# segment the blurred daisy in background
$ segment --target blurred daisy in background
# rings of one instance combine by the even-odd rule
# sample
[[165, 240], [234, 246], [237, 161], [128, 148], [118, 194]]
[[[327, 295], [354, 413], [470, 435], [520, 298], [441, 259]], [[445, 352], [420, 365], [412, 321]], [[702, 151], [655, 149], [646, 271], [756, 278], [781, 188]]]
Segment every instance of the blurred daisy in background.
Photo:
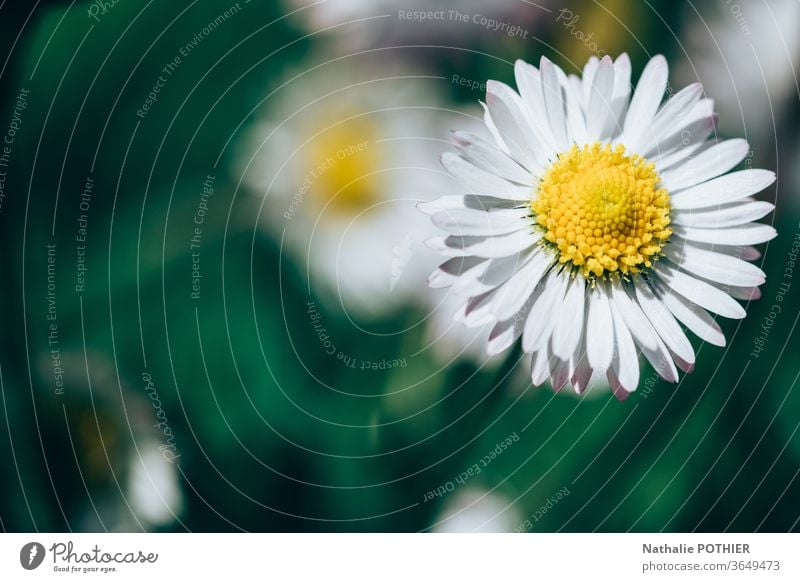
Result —
[[796, 0], [772, 0], [768, 3], [755, 0], [739, 0], [734, 3], [717, 0], [686, 8], [683, 14], [685, 20], [683, 38], [686, 51], [691, 57], [683, 61], [676, 74], [683, 83], [697, 80], [714, 89], [716, 108], [720, 112], [719, 130], [724, 133], [739, 134], [743, 133], [754, 146], [769, 146], [782, 125], [781, 119], [797, 99], [796, 71], [800, 61], [800, 3]]
[[677, 382], [677, 368], [692, 371], [696, 354], [680, 323], [705, 341], [722, 347], [726, 338], [711, 314], [740, 320], [746, 313], [736, 299], [750, 300], [765, 279], [763, 271], [746, 261], [760, 256], [750, 245], [766, 242], [777, 234], [771, 226], [752, 222], [771, 212], [773, 205], [750, 198], [775, 182], [774, 172], [752, 169], [729, 173], [750, 151], [746, 140], [711, 141], [715, 115], [699, 84], [689, 85], [662, 104], [668, 78], [667, 60], [657, 55], [647, 65], [632, 96], [630, 59], [624, 54], [616, 60], [590, 58], [581, 78], [569, 76], [543, 56], [539, 69], [519, 60], [514, 67], [520, 94], [501, 82], [488, 82], [486, 120], [492, 140], [467, 133], [455, 133], [456, 152], [445, 152], [441, 162], [463, 184], [464, 195], [446, 196], [420, 207], [446, 235], [430, 239], [429, 246], [448, 258], [432, 277], [458, 290], [466, 303], [460, 317], [467, 326], [491, 326], [490, 350], [501, 352], [521, 337], [523, 350], [532, 355], [532, 383], [537, 386], [549, 379], [556, 391], [569, 383], [582, 393], [595, 372], [605, 372], [617, 398], [623, 399], [638, 386], [640, 375], [637, 347], [666, 381]]
[[[144, 389], [120, 379], [112, 361], [100, 353], [64, 350], [61, 361], [65, 370], [91, 370], [91, 383], [87, 382], [86, 373], [65, 376], [65, 406], [67, 439], [77, 456], [82, 482], [93, 491], [81, 511], [82, 519], [81, 528], [90, 531], [149, 531], [170, 526], [178, 522], [184, 507], [184, 499], [177, 463], [180, 457], [169, 425], [162, 420], [164, 405], [154, 390]], [[45, 376], [52, 373], [49, 353], [41, 362], [40, 373]], [[165, 438], [165, 431], [170, 437], [169, 443]]]
[[[390, 46], [420, 43], [449, 44], [468, 37], [473, 44], [483, 37], [496, 41], [504, 37], [530, 41], [537, 25], [552, 14], [547, 6], [552, 0], [495, 0], [491, 2], [479, 0], [325, 0], [318, 2], [311, 0], [289, 0], [289, 8], [295, 12], [292, 17], [311, 33], [319, 31], [335, 36], [337, 44], [349, 50], [379, 46]], [[354, 34], [346, 22], [358, 25], [358, 34]]]
[[165, 457], [158, 441], [147, 441], [140, 444], [138, 453], [131, 456], [129, 463], [128, 486], [129, 503], [139, 519], [150, 527], [167, 525], [173, 522], [182, 511], [183, 501], [179, 485], [179, 475], [174, 462]]
[[434, 522], [433, 531], [437, 533], [511, 533], [521, 526], [523, 518], [507, 498], [497, 493], [475, 488], [470, 488], [452, 494], [446, 501], [442, 510]]
[[312, 286], [334, 305], [359, 314], [384, 313], [408, 302], [424, 282], [431, 258], [421, 245], [431, 227], [415, 209], [416, 202], [432, 199], [454, 183], [435, 160], [452, 126], [470, 121], [444, 104], [442, 79], [416, 75], [404, 69], [353, 57], [321, 64], [301, 71], [265, 98], [256, 122], [239, 148], [239, 170], [243, 184], [263, 201], [260, 216], [263, 229], [284, 243], [284, 250], [306, 267]]

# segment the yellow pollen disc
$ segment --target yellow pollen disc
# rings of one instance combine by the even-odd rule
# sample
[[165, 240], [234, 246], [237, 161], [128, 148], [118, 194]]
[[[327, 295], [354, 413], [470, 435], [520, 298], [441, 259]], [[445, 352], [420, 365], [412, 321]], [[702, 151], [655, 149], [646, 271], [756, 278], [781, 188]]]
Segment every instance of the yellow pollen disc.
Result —
[[638, 155], [625, 155], [625, 146], [595, 143], [581, 147], [574, 146], [550, 166], [540, 182], [535, 198], [531, 204], [537, 222], [544, 231], [544, 238], [557, 253], [560, 265], [570, 263], [588, 278], [634, 274], [652, 266], [672, 232], [669, 227], [670, 198], [665, 188], [659, 188], [660, 178], [654, 165]]

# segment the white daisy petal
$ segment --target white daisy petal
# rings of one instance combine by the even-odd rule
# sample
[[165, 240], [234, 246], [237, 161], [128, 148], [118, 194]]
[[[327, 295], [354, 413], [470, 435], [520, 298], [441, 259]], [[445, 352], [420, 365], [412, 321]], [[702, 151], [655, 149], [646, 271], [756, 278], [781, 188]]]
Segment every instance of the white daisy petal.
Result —
[[480, 169], [523, 186], [529, 186], [535, 183], [531, 173], [509, 156], [496, 148], [481, 137], [465, 132], [454, 132], [453, 136], [457, 149], [463, 158]]
[[473, 195], [448, 195], [431, 202], [422, 202], [417, 204], [417, 208], [422, 212], [431, 216], [443, 211], [458, 209], [466, 209], [486, 211], [501, 209], [511, 209], [518, 205], [515, 202], [492, 197]]
[[534, 140], [533, 130], [528, 121], [519, 95], [506, 85], [496, 81], [488, 81], [487, 86], [487, 106], [503, 141], [506, 145], [512, 157], [519, 162], [530, 172], [541, 171], [541, 164], [545, 162], [542, 155], [537, 156], [537, 152], [541, 154], [539, 147]]
[[425, 241], [426, 245], [433, 250], [443, 255], [450, 257], [472, 255], [484, 258], [494, 258], [506, 256], [519, 252], [535, 244], [542, 237], [541, 233], [526, 229], [522, 229], [507, 235], [497, 236], [459, 236], [433, 237]]
[[484, 122], [493, 138], [497, 148], [501, 150], [504, 154], [511, 155], [509, 150], [503, 141], [501, 136], [492, 118], [489, 110], [485, 103], [481, 102], [481, 105], [484, 111]]
[[623, 386], [612, 369], [608, 369], [606, 373], [609, 384], [614, 395], [621, 403], [626, 400], [630, 394]]
[[623, 138], [626, 143], [635, 143], [642, 134], [650, 125], [657, 111], [662, 99], [667, 85], [668, 67], [666, 60], [662, 55], [656, 55], [648, 63], [643, 71], [630, 103], [624, 124]]
[[459, 276], [487, 261], [477, 257], [457, 257], [450, 259], [442, 264], [429, 276], [428, 281], [429, 286], [433, 288], [443, 288], [451, 286]]
[[542, 100], [540, 79], [539, 72], [535, 67], [520, 59], [517, 59], [514, 66], [515, 78], [518, 90], [522, 99], [529, 111], [534, 112], [540, 111], [544, 104]]
[[662, 378], [672, 382], [677, 382], [678, 375], [669, 351], [638, 303], [628, 295], [621, 285], [613, 285], [612, 298], [614, 302], [637, 345], [641, 348], [642, 353]]
[[631, 87], [631, 63], [627, 54], [623, 53], [618, 57], [614, 63], [614, 87], [612, 101], [612, 116], [613, 122], [612, 131], [613, 135], [617, 135], [622, 132], [622, 127], [629, 102]]
[[560, 317], [556, 322], [552, 337], [552, 347], [553, 354], [562, 359], [567, 360], [573, 355], [583, 333], [584, 308], [586, 291], [584, 278], [578, 274], [570, 283], [563, 300], [563, 305], [559, 311], [565, 314], [570, 314], [570, 317]]
[[772, 226], [758, 223], [749, 223], [740, 226], [722, 229], [709, 229], [690, 227], [674, 226], [673, 234], [687, 240], [717, 245], [747, 245], [760, 244], [768, 241], [777, 236], [777, 232]]
[[679, 295], [669, 290], [664, 290], [661, 297], [667, 307], [678, 320], [697, 336], [703, 340], [719, 347], [724, 347], [726, 343], [724, 335], [716, 321], [703, 309], [698, 307]]
[[481, 282], [481, 277], [486, 274], [487, 270], [495, 263], [495, 272], [501, 269], [503, 265], [497, 265], [497, 262], [506, 262], [510, 264], [507, 268], [508, 276], [507, 274], [506, 279], [513, 273], [513, 267], [520, 259], [519, 255], [483, 261], [474, 267], [456, 276], [452, 284], [452, 292], [457, 295], [468, 297], [481, 294], [493, 289], [498, 285], [487, 285]]
[[550, 370], [549, 362], [550, 356], [547, 347], [547, 345], [532, 355], [531, 374], [531, 381], [534, 386], [540, 386], [549, 378]]
[[[569, 357], [570, 375], [570, 382], [576, 394], [582, 394], [589, 385], [594, 375], [586, 354], [585, 340], [586, 334], [581, 332], [577, 346]], [[582, 311], [583, 317], [573, 323], [580, 328], [585, 331], [586, 319], [588, 315], [586, 307], [587, 301], [585, 294], [583, 298], [584, 306]]]
[[585, 355], [575, 363], [574, 370], [571, 378], [571, 382], [576, 393], [580, 395], [587, 389], [592, 378], [593, 373], [591, 366], [588, 362], [588, 359]]
[[582, 77], [582, 89], [581, 93], [582, 101], [582, 108], [586, 111], [588, 110], [591, 93], [595, 75], [599, 66], [600, 60], [597, 56], [591, 56], [584, 67]]
[[671, 198], [672, 208], [679, 210], [712, 207], [732, 202], [759, 192], [771, 185], [775, 180], [774, 172], [758, 169], [749, 169], [727, 174], [692, 187], [675, 194]]
[[468, 327], [474, 327], [497, 322], [491, 313], [492, 302], [496, 295], [496, 289], [480, 295], [477, 295], [468, 300], [462, 313], [458, 314], [459, 318], [453, 320], [459, 321]]
[[432, 222], [441, 229], [452, 234], [462, 236], [489, 236], [507, 234], [523, 229], [525, 225], [523, 213], [488, 212], [470, 209], [447, 209], [432, 215]]
[[534, 253], [529, 262], [525, 265], [498, 290], [497, 296], [493, 303], [491, 311], [498, 320], [504, 320], [513, 317], [522, 307], [538, 285], [550, 265], [549, 260], [540, 253]]
[[[442, 164], [448, 171], [455, 178], [474, 195], [487, 196], [508, 200], [523, 201], [531, 200], [532, 195], [532, 186], [518, 184], [510, 182], [494, 173], [483, 170], [479, 168], [453, 152], [446, 152], [441, 157]], [[497, 166], [492, 166], [493, 172], [497, 170]], [[504, 156], [499, 151], [497, 156]], [[521, 174], [518, 178], [524, 178]]]
[[702, 308], [727, 318], [742, 319], [746, 314], [741, 305], [728, 295], [712, 285], [666, 265], [663, 262], [656, 266], [656, 271], [668, 287]]
[[515, 336], [514, 319], [503, 322], [497, 323], [493, 329], [487, 342], [487, 355], [494, 356], [501, 353], [509, 348], [517, 338]]
[[621, 386], [628, 392], [636, 391], [640, 375], [638, 356], [630, 331], [613, 303], [609, 304], [612, 316], [614, 336], [614, 348], [611, 364], [611, 370]]
[[543, 97], [540, 72], [533, 66], [518, 59], [515, 64], [515, 77], [522, 100], [527, 109], [529, 120], [535, 132], [536, 137], [542, 146], [545, 159], [549, 159], [556, 151], [552, 134], [547, 119], [543, 114], [545, 107]]
[[475, 295], [484, 293], [502, 285], [508, 281], [519, 271], [523, 271], [526, 265], [532, 258], [533, 253], [529, 252], [506, 257], [492, 259], [480, 264], [484, 268], [471, 270], [454, 283], [452, 292], [462, 295]]
[[[448, 241], [454, 239], [463, 237], [442, 236], [428, 237], [424, 242], [424, 243], [429, 249], [441, 255], [449, 257], [465, 256], [469, 254], [461, 246], [457, 247], [448, 245]], [[485, 241], [485, 236], [480, 239]]]
[[545, 280], [528, 315], [523, 333], [523, 348], [527, 353], [538, 349], [543, 345], [547, 344], [555, 324], [555, 319], [552, 312], [554, 307], [563, 296], [566, 286], [567, 278], [553, 270]]
[[675, 128], [681, 137], [680, 143], [668, 150], [661, 148], [660, 152], [650, 158], [656, 165], [659, 172], [664, 171], [684, 161], [704, 148], [714, 144], [707, 140], [715, 127], [716, 119], [714, 111], [714, 103], [712, 99], [701, 99], [693, 108], [684, 127]]
[[[757, 260], [761, 257], [761, 253], [753, 246], [732, 246], [718, 245], [696, 242], [691, 242], [692, 246], [705, 250], [718, 253], [723, 254], [741, 259], [745, 261], [753, 261]], [[689, 244], [685, 241], [681, 241], [676, 238], [676, 244]]]
[[489, 336], [487, 347], [487, 355], [492, 356], [501, 353], [510, 347], [522, 334], [528, 312], [532, 304], [532, 300], [529, 299], [518, 313], [511, 318], [497, 323], [493, 328]]
[[665, 250], [665, 254], [673, 264], [688, 272], [708, 280], [724, 284], [749, 287], [763, 284], [766, 278], [762, 270], [752, 264], [731, 256], [701, 249], [689, 244], [669, 245]]
[[486, 258], [495, 258], [510, 255], [514, 253], [519, 252], [530, 247], [540, 240], [541, 233], [531, 231], [527, 229], [525, 229], [506, 235], [486, 238], [482, 240], [463, 241], [463, 239], [456, 240], [453, 244], [460, 243], [464, 244], [463, 249], [473, 255]]
[[683, 360], [677, 355], [673, 354], [672, 356], [675, 364], [678, 368], [688, 374], [694, 371], [695, 364], [693, 363], [687, 362]]
[[581, 82], [576, 76], [570, 76], [565, 87], [567, 100], [568, 139], [572, 142], [577, 143], [586, 143], [588, 140], [587, 134], [586, 121], [583, 110], [581, 93], [582, 87]]
[[[746, 261], [757, 261], [761, 256], [761, 252], [753, 246], [742, 246], [734, 249], [727, 247], [722, 247], [723, 253], [726, 249], [731, 251], [730, 255], [740, 258]], [[702, 248], [702, 245], [694, 245], [698, 246]], [[712, 244], [712, 249], [714, 248]]]
[[565, 111], [566, 107], [563, 90], [556, 66], [547, 57], [541, 57], [540, 68], [542, 81], [543, 99], [555, 145], [558, 151], [564, 151], [568, 146]]
[[698, 82], [686, 87], [667, 100], [655, 116], [651, 125], [639, 136], [638, 141], [630, 141], [630, 147], [645, 156], [650, 156], [662, 152], [661, 144], [668, 141], [669, 137], [673, 135], [677, 129], [684, 127], [692, 118], [693, 108], [700, 99], [702, 92], [702, 87]]
[[606, 55], [601, 59], [593, 80], [586, 118], [587, 122], [587, 135], [590, 140], [597, 140], [605, 137], [611, 133], [611, 129], [615, 123], [613, 116], [614, 66], [610, 57]]
[[557, 392], [561, 391], [568, 383], [570, 379], [570, 367], [569, 362], [554, 356], [550, 358], [550, 370], [551, 386], [554, 391]]
[[707, 140], [707, 136], [702, 136], [704, 137], [691, 140], [687, 138], [678, 148], [674, 148], [668, 152], [664, 152], [654, 155], [649, 158], [655, 165], [657, 170], [662, 173], [679, 166], [694, 155], [713, 144]]
[[760, 201], [742, 201], [713, 207], [682, 210], [674, 210], [671, 214], [672, 223], [684, 226], [707, 228], [721, 228], [739, 225], [755, 221], [769, 214], [775, 208], [772, 203]]
[[716, 125], [716, 115], [695, 119], [682, 128], [678, 127], [671, 133], [664, 134], [660, 139], [649, 148], [654, 155], [661, 154], [668, 154], [682, 147], [693, 139], [691, 136], [696, 136], [697, 141], [704, 142], [714, 130]]
[[[466, 313], [468, 325], [476, 319], [483, 320], [485, 314], [490, 316], [492, 321], [502, 321], [511, 318], [519, 311], [536, 288], [543, 273], [549, 265], [548, 261], [539, 253], [533, 252], [515, 274], [499, 285], [494, 287], [482, 284], [477, 278], [473, 279], [467, 276], [462, 285], [460, 280], [453, 286], [454, 292], [467, 295], [480, 296], [481, 300], [469, 306]], [[484, 273], [477, 271], [478, 277]]]
[[615, 282], [611, 284], [611, 300], [621, 315], [625, 324], [629, 329], [639, 345], [650, 350], [655, 350], [658, 346], [658, 336], [647, 317], [642, 310], [637, 302], [630, 298], [619, 282]]
[[635, 285], [636, 300], [659, 336], [670, 350], [686, 362], [694, 363], [695, 358], [694, 351], [688, 339], [672, 315], [655, 295], [647, 284]]
[[[693, 102], [693, 104], [688, 109], [688, 113], [676, 116], [674, 122], [673, 131], [681, 135], [682, 139], [680, 143], [681, 148], [693, 145], [699, 141], [705, 144], [711, 134], [704, 131], [696, 134], [690, 130], [694, 127], [703, 127], [712, 129], [716, 126], [717, 116], [714, 109], [714, 103], [713, 99], [701, 98]], [[697, 126], [697, 122], [705, 122], [705, 125]], [[669, 151], [661, 148], [661, 152]]]
[[662, 186], [673, 192], [698, 184], [726, 173], [740, 163], [746, 157], [750, 147], [745, 139], [730, 139], [716, 144], [702, 152], [681, 166], [662, 173]]
[[663, 341], [659, 336], [655, 349], [650, 349], [638, 344], [642, 353], [660, 377], [671, 383], [676, 383], [679, 378], [678, 372], [673, 360], [673, 356]]
[[492, 288], [500, 285], [509, 279], [516, 272], [524, 268], [525, 265], [539, 250], [534, 250], [499, 258], [491, 259], [487, 261], [487, 268], [479, 277], [480, 281], [488, 285]]
[[761, 298], [762, 294], [760, 288], [756, 287], [742, 287], [717, 284], [713, 284], [727, 294], [736, 299], [747, 301], [757, 300]]
[[595, 371], [605, 371], [610, 367], [614, 349], [614, 336], [612, 314], [607, 293], [598, 286], [590, 292], [589, 299], [587, 325], [586, 329], [587, 339], [587, 354], [589, 363]]

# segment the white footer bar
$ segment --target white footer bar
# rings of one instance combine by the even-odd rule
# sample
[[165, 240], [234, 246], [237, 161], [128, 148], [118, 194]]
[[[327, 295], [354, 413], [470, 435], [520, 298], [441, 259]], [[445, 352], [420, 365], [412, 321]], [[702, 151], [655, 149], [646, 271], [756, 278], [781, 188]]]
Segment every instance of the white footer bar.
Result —
[[207, 580], [221, 575], [231, 582], [241, 580], [408, 581], [448, 580], [469, 581], [553, 579], [548, 576], [569, 580], [642, 580], [731, 580], [800, 581], [800, 537], [795, 534], [449, 534], [0, 534], [0, 580], [165, 580], [172, 576], [198, 575]]

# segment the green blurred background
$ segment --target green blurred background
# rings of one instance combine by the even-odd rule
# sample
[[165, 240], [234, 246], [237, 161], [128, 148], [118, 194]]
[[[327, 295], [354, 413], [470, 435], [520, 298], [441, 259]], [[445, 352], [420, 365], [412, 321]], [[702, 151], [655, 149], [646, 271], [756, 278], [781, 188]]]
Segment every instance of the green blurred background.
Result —
[[[520, 1], [496, 2], [339, 2], [341, 11], [307, 2], [245, 1], [182, 60], [145, 116], [136, 116], [162, 70], [204, 27], [238, 4], [230, 1], [8, 2], [1, 4], [0, 135], [14, 127], [0, 210], [3, 274], [0, 361], [0, 527], [5, 531], [443, 531], [489, 529], [516, 531], [788, 531], [800, 526], [800, 407], [797, 318], [800, 282], [785, 276], [793, 241], [800, 232], [797, 63], [800, 17], [797, 0], [718, 2]], [[657, 381], [647, 366], [639, 391], [621, 404], [602, 388], [582, 399], [529, 385], [513, 354], [489, 367], [468, 358], [442, 359], [425, 346], [425, 308], [411, 301], [367, 316], [344, 313], [328, 286], [309, 285], [305, 263], [281, 247], [281, 234], [264, 230], [259, 200], [242, 185], [239, 160], [251, 129], [270, 111], [265, 97], [298, 71], [356, 51], [382, 66], [438, 77], [436, 88], [452, 111], [472, 109], [483, 94], [451, 81], [452, 77], [513, 82], [513, 61], [547, 56], [574, 74], [599, 47], [609, 54], [630, 53], [636, 78], [651, 54], [666, 54], [674, 88], [699, 79], [720, 110], [720, 137], [746, 135], [753, 149], [747, 164], [778, 170], [778, 183], [759, 197], [777, 203], [772, 220], [780, 235], [761, 251], [767, 282], [744, 322], [721, 322], [730, 344], [723, 350], [695, 342], [699, 365], [676, 386]], [[397, 11], [431, 6], [517, 23], [526, 34], [511, 36], [470, 24], [404, 22]], [[353, 369], [331, 360], [309, 322], [307, 301], [314, 301], [326, 329], [341, 351], [367, 361], [402, 360], [405, 365], [386, 370]], [[191, 235], [206, 176], [215, 176], [202, 231], [202, 296], [193, 301]], [[751, 353], [765, 323], [769, 330], [762, 353]], [[87, 215], [85, 250], [78, 239], [81, 213]], [[88, 176], [93, 182], [88, 206], [80, 207]], [[84, 287], [76, 291], [78, 264], [86, 265]], [[769, 316], [780, 295], [781, 314]]]

